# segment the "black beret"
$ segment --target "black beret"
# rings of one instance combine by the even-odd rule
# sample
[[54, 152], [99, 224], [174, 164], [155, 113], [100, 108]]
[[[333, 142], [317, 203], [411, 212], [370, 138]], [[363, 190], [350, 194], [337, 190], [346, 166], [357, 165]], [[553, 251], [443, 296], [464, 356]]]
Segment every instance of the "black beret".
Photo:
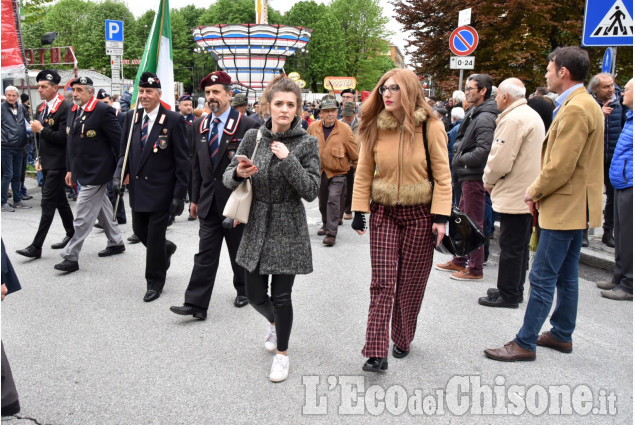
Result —
[[356, 94], [355, 90], [353, 89], [346, 89], [342, 90], [340, 94], [342, 95], [346, 93], [350, 93], [354, 95]]
[[86, 77], [79, 77], [72, 81], [71, 81], [70, 85], [71, 87], [76, 84], [85, 85], [93, 85], [93, 81], [90, 78]]
[[56, 85], [61, 81], [61, 78], [57, 72], [53, 70], [45, 69], [38, 73], [36, 77], [36, 82], [43, 81], [47, 81]]
[[141, 76], [140, 78], [139, 87], [146, 88], [161, 88], [161, 84], [159, 79], [156, 74], [149, 72], [144, 72]]
[[185, 94], [178, 99], [179, 102], [186, 101], [192, 101], [191, 95]]
[[228, 74], [223, 71], [217, 71], [207, 75], [206, 77], [201, 80], [200, 85], [201, 89], [205, 90], [205, 87], [217, 84], [231, 85], [231, 78]]
[[99, 90], [96, 97], [99, 100], [105, 99], [106, 98], [111, 97], [110, 94], [107, 93], [105, 89], [101, 88], [103, 89], [99, 89]]
[[26, 93], [22, 93], [20, 96], [20, 98], [23, 104], [24, 103], [26, 102], [29, 101], [29, 97]]

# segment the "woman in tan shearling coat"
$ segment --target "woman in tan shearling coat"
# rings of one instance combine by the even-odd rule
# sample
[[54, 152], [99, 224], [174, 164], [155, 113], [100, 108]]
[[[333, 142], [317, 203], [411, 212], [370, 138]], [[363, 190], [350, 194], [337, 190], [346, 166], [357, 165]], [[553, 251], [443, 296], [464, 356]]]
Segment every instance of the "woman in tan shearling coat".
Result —
[[[442, 122], [435, 117], [431, 108], [426, 102], [417, 77], [411, 70], [394, 69], [384, 75], [364, 104], [359, 132], [360, 154], [353, 193], [352, 210], [356, 212], [352, 227], [360, 234], [365, 234], [365, 213], [370, 212], [370, 240], [372, 275], [370, 290], [371, 296], [365, 345], [361, 353], [369, 359], [362, 365], [365, 371], [379, 372], [387, 370], [387, 356], [389, 345], [389, 323], [392, 319], [393, 356], [397, 358], [405, 357], [409, 352], [432, 263], [434, 248], [445, 235], [445, 224], [450, 216], [452, 190], [447, 148], [447, 137]], [[423, 134], [424, 127], [427, 135], [434, 186], [429, 180]]]

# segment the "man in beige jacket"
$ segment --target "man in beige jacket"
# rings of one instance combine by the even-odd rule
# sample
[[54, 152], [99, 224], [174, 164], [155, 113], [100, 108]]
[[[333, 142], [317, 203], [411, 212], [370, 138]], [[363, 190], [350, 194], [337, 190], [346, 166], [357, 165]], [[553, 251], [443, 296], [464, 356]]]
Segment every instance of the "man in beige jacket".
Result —
[[517, 308], [523, 297], [525, 277], [528, 266], [529, 250], [528, 245], [531, 234], [532, 218], [528, 205], [523, 201], [525, 191], [540, 173], [540, 166], [542, 142], [545, 136], [544, 125], [538, 113], [528, 106], [525, 98], [526, 90], [522, 82], [516, 78], [510, 78], [499, 84], [496, 100], [498, 109], [503, 111], [498, 117], [492, 148], [489, 154], [483, 177], [484, 187], [491, 195], [493, 209], [499, 213], [501, 225], [499, 243], [501, 249], [498, 273], [497, 288], [488, 289], [487, 296], [479, 298], [479, 304], [492, 307]]
[[317, 137], [319, 145], [321, 165], [321, 184], [319, 192], [319, 207], [322, 217], [323, 224], [317, 234], [325, 236], [323, 243], [327, 246], [334, 246], [342, 211], [340, 206], [342, 195], [346, 190], [346, 176], [351, 166], [356, 169], [358, 157], [358, 150], [354, 135], [349, 125], [337, 120], [337, 103], [332, 97], [327, 97], [323, 100], [320, 110], [320, 120], [313, 122], [306, 131], [311, 135]]

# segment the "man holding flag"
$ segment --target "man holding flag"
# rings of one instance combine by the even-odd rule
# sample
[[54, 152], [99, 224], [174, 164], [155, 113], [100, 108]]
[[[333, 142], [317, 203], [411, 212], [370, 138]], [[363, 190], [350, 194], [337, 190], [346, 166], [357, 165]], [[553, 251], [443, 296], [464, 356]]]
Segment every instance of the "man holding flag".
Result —
[[147, 249], [145, 277], [147, 282], [147, 291], [143, 300], [149, 302], [159, 298], [165, 283], [166, 272], [170, 265], [170, 258], [177, 248], [174, 243], [166, 239], [166, 230], [169, 216], [177, 216], [183, 212], [189, 172], [189, 162], [184, 121], [178, 113], [168, 110], [161, 102], [161, 82], [155, 73], [145, 72], [141, 75], [138, 87], [138, 100], [143, 109], [129, 111], [125, 118], [121, 142], [121, 153], [113, 181], [113, 188], [117, 194], [121, 194], [121, 184], [126, 175], [130, 175], [130, 202], [133, 230]]

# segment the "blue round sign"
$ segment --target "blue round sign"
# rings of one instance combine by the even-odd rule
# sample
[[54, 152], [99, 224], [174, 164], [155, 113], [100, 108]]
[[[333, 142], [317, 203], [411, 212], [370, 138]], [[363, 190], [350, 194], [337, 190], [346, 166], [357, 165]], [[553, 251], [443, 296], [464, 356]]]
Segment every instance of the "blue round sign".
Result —
[[610, 73], [611, 72], [612, 64], [612, 48], [608, 47], [605, 51], [602, 64], [602, 72], [606, 73]]

